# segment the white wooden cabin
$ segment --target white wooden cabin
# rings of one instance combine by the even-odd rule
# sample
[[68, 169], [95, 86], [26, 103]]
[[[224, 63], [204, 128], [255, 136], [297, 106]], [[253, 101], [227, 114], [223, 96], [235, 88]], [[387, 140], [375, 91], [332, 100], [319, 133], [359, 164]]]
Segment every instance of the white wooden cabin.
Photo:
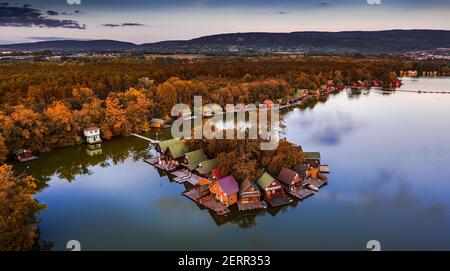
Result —
[[102, 141], [100, 135], [100, 128], [95, 127], [92, 127], [84, 129], [84, 134], [86, 138], [87, 143], [91, 144], [95, 144], [103, 142]]

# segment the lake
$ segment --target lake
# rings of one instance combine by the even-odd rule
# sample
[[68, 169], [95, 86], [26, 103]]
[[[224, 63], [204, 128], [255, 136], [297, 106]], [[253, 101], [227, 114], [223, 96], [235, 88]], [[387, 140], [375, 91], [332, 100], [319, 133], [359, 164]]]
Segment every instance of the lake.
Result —
[[[305, 151], [320, 151], [323, 163], [330, 165], [329, 184], [313, 196], [293, 206], [247, 213], [231, 213], [227, 216], [218, 216], [198, 207], [194, 202], [180, 194], [187, 188], [170, 180], [141, 159], [150, 151], [146, 141], [135, 138], [121, 138], [102, 143], [102, 154], [88, 156], [86, 145], [58, 149], [40, 156], [38, 160], [25, 165], [16, 165], [17, 171], [30, 173], [47, 184], [35, 198], [47, 204], [47, 209], [39, 215], [41, 239], [53, 242], [55, 250], [65, 250], [68, 240], [80, 240], [82, 250], [365, 250], [368, 240], [378, 240], [383, 250], [415, 249], [434, 250], [450, 250], [450, 238], [450, 94], [422, 94], [402, 92], [389, 92], [373, 89], [360, 91], [344, 91], [285, 113], [284, 120], [287, 126], [286, 136], [289, 141], [301, 145]], [[404, 90], [421, 90], [450, 91], [450, 78], [404, 78]], [[148, 134], [153, 138], [168, 138], [168, 131]]]

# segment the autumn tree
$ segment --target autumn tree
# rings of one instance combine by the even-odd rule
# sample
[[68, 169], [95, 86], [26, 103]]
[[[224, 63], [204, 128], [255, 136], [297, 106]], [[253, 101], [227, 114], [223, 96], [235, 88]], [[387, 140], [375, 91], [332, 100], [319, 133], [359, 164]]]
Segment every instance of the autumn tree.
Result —
[[50, 147], [67, 146], [72, 145], [81, 141], [81, 139], [78, 135], [77, 130], [74, 126], [74, 122], [73, 115], [70, 109], [63, 103], [58, 101], [53, 103], [46, 109], [44, 113], [46, 122], [46, 136], [47, 134], [46, 146]]
[[76, 128], [78, 129], [78, 133], [81, 134], [84, 129], [90, 127], [97, 126], [101, 126], [104, 120], [105, 114], [105, 110], [102, 106], [102, 101], [97, 98], [93, 98], [90, 102], [86, 102], [82, 105], [81, 109], [73, 112], [74, 116], [74, 120], [76, 124]]
[[37, 225], [36, 213], [45, 208], [45, 204], [40, 204], [32, 197], [36, 192], [36, 181], [32, 176], [17, 177], [9, 164], [0, 165], [0, 251], [14, 251], [29, 250], [35, 245], [38, 240]]
[[6, 147], [3, 136], [1, 134], [0, 137], [0, 164], [7, 158], [8, 150]]
[[188, 80], [182, 80], [176, 77], [173, 77], [168, 80], [160, 85], [156, 89], [156, 98], [159, 102], [158, 104], [160, 111], [167, 115], [170, 115], [171, 109], [175, 104], [182, 103], [192, 105], [194, 96], [202, 96], [206, 97], [207, 91], [206, 85], [200, 82], [195, 82]]
[[42, 150], [44, 147], [44, 137], [46, 128], [42, 121], [41, 116], [33, 110], [21, 105], [19, 105], [12, 108], [11, 114], [7, 117], [3, 117], [3, 121], [1, 129], [3, 130], [3, 136], [6, 144], [11, 151], [22, 147], [29, 148], [33, 150]]

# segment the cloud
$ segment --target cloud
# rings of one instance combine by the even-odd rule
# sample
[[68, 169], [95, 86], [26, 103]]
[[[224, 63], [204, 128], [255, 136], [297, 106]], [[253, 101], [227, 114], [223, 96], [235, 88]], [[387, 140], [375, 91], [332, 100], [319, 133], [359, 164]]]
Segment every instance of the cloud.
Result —
[[278, 12], [277, 13], [277, 14], [284, 15], [288, 14], [288, 12], [284, 11], [280, 11]]
[[31, 36], [26, 38], [27, 40], [38, 41], [46, 41], [63, 40], [86, 40], [88, 39], [77, 38], [69, 37], [51, 36]]
[[145, 26], [143, 24], [137, 23], [123, 23], [122, 26]]
[[324, 7], [329, 7], [331, 4], [327, 2], [320, 2], [319, 5], [319, 7], [326, 8]]
[[130, 23], [114, 24], [109, 23], [107, 24], [102, 24], [102, 26], [107, 27], [136, 27], [136, 26], [139, 27], [144, 26], [144, 24], [136, 23]]
[[59, 14], [59, 12], [51, 10], [48, 10], [47, 13], [47, 15], [54, 16], [60, 15]]
[[80, 29], [84, 29], [87, 27], [84, 25], [80, 25], [77, 21], [69, 20], [65, 20], [53, 19], [46, 16], [47, 15], [51, 16], [56, 15], [57, 11], [49, 11], [45, 12], [41, 10], [36, 9], [29, 5], [17, 6], [11, 6], [7, 3], [0, 3], [0, 26], [5, 27], [36, 27], [59, 28], [67, 28]]

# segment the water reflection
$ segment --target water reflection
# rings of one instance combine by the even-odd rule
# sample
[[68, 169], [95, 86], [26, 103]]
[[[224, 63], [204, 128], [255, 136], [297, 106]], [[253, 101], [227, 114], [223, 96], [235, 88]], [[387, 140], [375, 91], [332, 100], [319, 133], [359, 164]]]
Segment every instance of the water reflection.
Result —
[[[286, 124], [286, 136], [289, 141], [300, 145], [306, 150], [316, 150], [322, 152], [323, 160], [331, 166], [330, 184], [314, 196], [292, 206], [242, 213], [233, 208], [227, 216], [219, 216], [199, 206], [180, 194], [191, 187], [171, 182], [164, 171], [158, 171], [141, 160], [150, 151], [147, 142], [133, 138], [116, 139], [102, 144], [102, 153], [94, 156], [87, 155], [85, 145], [55, 150], [28, 164], [16, 165], [19, 172], [28, 171], [50, 185], [37, 196], [39, 200], [47, 203], [48, 209], [42, 213], [40, 227], [43, 240], [55, 241], [55, 249], [64, 250], [67, 240], [79, 238], [87, 249], [204, 250], [280, 249], [285, 250], [320, 249], [365, 249], [366, 240], [376, 239], [381, 241], [384, 249], [450, 249], [450, 201], [448, 197], [450, 174], [450, 131], [445, 116], [450, 115], [450, 95], [440, 95], [391, 92], [386, 97], [381, 90], [371, 90], [367, 95], [361, 94], [349, 97], [345, 92], [325, 98], [312, 100], [298, 108], [287, 111], [282, 122]], [[164, 139], [170, 131], [161, 130], [148, 136], [154, 138]], [[450, 79], [442, 82], [439, 90], [450, 87]], [[407, 84], [408, 89], [415, 89]]]
[[[91, 167], [98, 166], [105, 168], [122, 163], [130, 157], [135, 161], [140, 161], [148, 154], [149, 144], [145, 141], [131, 137], [127, 138], [118, 138], [107, 142], [103, 145], [99, 144], [92, 146], [83, 144], [78, 146], [56, 149], [48, 153], [44, 153], [40, 155], [38, 160], [36, 160], [31, 163], [21, 164], [17, 163], [14, 166], [18, 172], [32, 173], [39, 181], [43, 185], [51, 179], [51, 176], [56, 175], [59, 179], [71, 182], [75, 180], [81, 175], [89, 175], [93, 173], [90, 169]], [[155, 136], [155, 132], [148, 135]], [[166, 134], [170, 131], [165, 131], [162, 133]]]

